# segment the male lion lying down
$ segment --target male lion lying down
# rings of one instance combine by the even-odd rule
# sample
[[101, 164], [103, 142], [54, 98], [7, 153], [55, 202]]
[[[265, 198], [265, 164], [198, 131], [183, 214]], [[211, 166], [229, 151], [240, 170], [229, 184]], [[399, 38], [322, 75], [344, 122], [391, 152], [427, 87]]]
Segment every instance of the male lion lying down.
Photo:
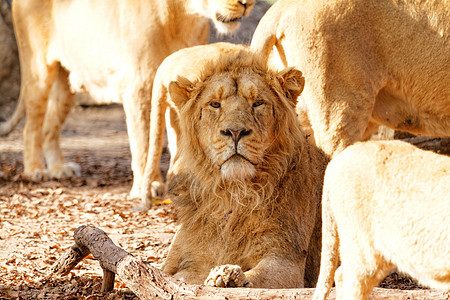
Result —
[[[404, 142], [397, 141], [360, 143], [349, 147], [333, 159], [328, 166], [325, 174], [322, 208], [323, 233], [321, 269], [314, 300], [325, 299], [333, 283], [333, 276], [336, 281], [338, 299], [368, 299], [370, 292], [387, 274], [394, 266], [418, 279], [420, 283], [434, 288], [450, 290], [450, 158], [428, 151], [424, 151]], [[336, 272], [339, 257], [341, 261], [341, 265]]]
[[179, 218], [180, 226], [163, 267], [163, 271], [189, 283], [204, 283], [215, 286], [248, 286], [274, 288], [313, 286], [317, 279], [318, 261], [320, 254], [320, 203], [323, 172], [327, 162], [325, 156], [306, 141], [297, 121], [295, 111], [296, 99], [303, 88], [304, 80], [300, 71], [291, 68], [278, 72], [271, 70], [257, 57], [243, 49], [238, 53], [224, 54], [205, 66], [198, 79], [192, 82], [182, 77], [168, 86], [172, 100], [180, 112], [180, 130], [179, 164], [182, 168], [171, 179], [169, 186]]
[[254, 4], [254, 0], [124, 0], [118, 1], [100, 0], [30, 0], [12, 2], [14, 24], [20, 55], [22, 84], [18, 106], [11, 120], [0, 125], [0, 135], [8, 133], [21, 119], [25, 109], [27, 114], [24, 132], [24, 173], [37, 181], [48, 176], [57, 178], [79, 174], [79, 166], [65, 161], [60, 148], [59, 139], [61, 128], [73, 104], [74, 92], [88, 91], [93, 97], [123, 103], [124, 107], [132, 157], [132, 169], [134, 177], [132, 196], [138, 196], [147, 156], [149, 129], [149, 113], [152, 85], [156, 69], [166, 56], [184, 47], [207, 43], [209, 38], [209, 20], [213, 21], [220, 32], [224, 33], [237, 29], [241, 17], [248, 15]]
[[268, 10], [261, 20], [253, 36], [251, 47], [263, 54], [281, 58], [282, 65], [294, 66], [303, 72], [306, 79], [305, 89], [302, 95], [317, 145], [327, 154], [332, 156], [354, 142], [368, 138], [380, 124], [399, 130], [418, 134], [436, 136], [450, 136], [450, 6], [446, 0], [428, 1], [392, 0], [280, 0]]

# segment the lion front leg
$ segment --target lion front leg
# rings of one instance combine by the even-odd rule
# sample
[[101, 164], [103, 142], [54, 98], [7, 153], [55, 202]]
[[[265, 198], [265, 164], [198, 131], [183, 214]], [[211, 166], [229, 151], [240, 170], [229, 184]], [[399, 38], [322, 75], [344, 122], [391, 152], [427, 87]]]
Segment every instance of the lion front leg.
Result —
[[166, 102], [167, 93], [166, 89], [157, 77], [153, 85], [151, 108], [151, 112], [149, 134], [149, 145], [147, 158], [143, 177], [140, 188], [140, 195], [141, 201], [140, 205], [134, 208], [134, 210], [141, 211], [149, 210], [153, 203], [152, 198], [156, 199], [161, 198], [165, 195], [166, 189], [162, 176], [159, 165], [162, 153], [165, 127], [165, 114], [167, 107], [167, 100]]
[[247, 278], [245, 274], [242, 270], [240, 266], [234, 265], [222, 265], [216, 267], [210, 271], [209, 277], [205, 280], [205, 285], [216, 287], [252, 287], [253, 285]]
[[[149, 133], [150, 105], [150, 94], [146, 88], [146, 92], [141, 90], [124, 96], [123, 105], [126, 117], [127, 133], [128, 133], [131, 155], [131, 164], [133, 175], [133, 184], [130, 193], [130, 197], [134, 198], [138, 198], [140, 194], [140, 188], [143, 178], [148, 151]], [[151, 83], [149, 88], [151, 91]]]

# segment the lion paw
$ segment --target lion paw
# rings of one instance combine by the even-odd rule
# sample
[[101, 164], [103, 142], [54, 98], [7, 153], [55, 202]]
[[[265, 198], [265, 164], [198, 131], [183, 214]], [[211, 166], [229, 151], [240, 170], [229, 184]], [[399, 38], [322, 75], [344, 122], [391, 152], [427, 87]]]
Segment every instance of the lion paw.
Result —
[[253, 285], [247, 279], [244, 273], [240, 267], [236, 265], [222, 265], [216, 267], [210, 271], [209, 277], [205, 280], [205, 285], [209, 286], [218, 287], [250, 287]]
[[164, 183], [159, 181], [153, 181], [151, 184], [151, 194], [152, 198], [161, 199], [165, 196], [166, 192], [166, 187]]
[[46, 181], [50, 179], [49, 173], [47, 169], [36, 169], [32, 172], [25, 172], [25, 175], [30, 179], [35, 182], [37, 182]]
[[56, 179], [63, 178], [73, 177], [75, 176], [80, 177], [81, 175], [81, 168], [77, 163], [71, 162], [63, 163], [65, 164], [61, 167], [55, 168], [50, 169], [48, 172], [51, 178], [58, 178]]
[[149, 210], [152, 206], [155, 200], [156, 201], [160, 201], [164, 200], [164, 197], [166, 193], [165, 186], [166, 185], [162, 182], [158, 181], [153, 181], [150, 186], [149, 188], [145, 187], [141, 189], [140, 193], [140, 197], [141, 203], [137, 206], [132, 209], [135, 212], [145, 212]]

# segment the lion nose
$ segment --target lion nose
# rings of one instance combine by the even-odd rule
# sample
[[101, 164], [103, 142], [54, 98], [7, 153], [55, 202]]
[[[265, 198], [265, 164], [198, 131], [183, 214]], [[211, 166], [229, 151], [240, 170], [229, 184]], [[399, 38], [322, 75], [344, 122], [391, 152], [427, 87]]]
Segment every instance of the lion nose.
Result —
[[248, 130], [244, 128], [236, 130], [228, 128], [229, 129], [221, 130], [221, 134], [225, 136], [230, 136], [235, 143], [236, 145], [242, 137], [251, 134], [252, 130]]
[[243, 7], [244, 5], [245, 10], [247, 7], [247, 0], [240, 0], [239, 2]]

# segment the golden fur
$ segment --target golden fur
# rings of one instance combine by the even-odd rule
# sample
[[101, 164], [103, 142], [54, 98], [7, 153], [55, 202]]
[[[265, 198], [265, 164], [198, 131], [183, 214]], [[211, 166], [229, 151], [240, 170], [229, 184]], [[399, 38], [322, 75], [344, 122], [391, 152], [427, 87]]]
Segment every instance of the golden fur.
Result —
[[[25, 107], [27, 116], [24, 132], [24, 173], [34, 179], [69, 176], [79, 173], [79, 166], [73, 163], [66, 163], [60, 149], [59, 138], [61, 127], [73, 104], [73, 92], [87, 91], [95, 98], [102, 98], [122, 103], [125, 111], [131, 151], [134, 180], [131, 195], [138, 196], [145, 165], [148, 147], [150, 98], [153, 80], [157, 68], [165, 57], [179, 49], [209, 42], [209, 17], [222, 33], [236, 29], [242, 16], [247, 15], [253, 6], [255, 0], [129, 0], [117, 1], [95, 0], [32, 0], [27, 1], [16, 1], [12, 3], [14, 25], [20, 53], [22, 83], [18, 111], [10, 122], [17, 122]], [[8, 125], [0, 128], [9, 130]]]
[[220, 286], [247, 286], [275, 288], [313, 286], [317, 280], [318, 260], [320, 253], [320, 203], [323, 172], [327, 161], [325, 157], [318, 149], [307, 143], [296, 119], [295, 109], [296, 99], [303, 88], [304, 80], [300, 71], [291, 68], [278, 72], [271, 70], [256, 56], [242, 49], [237, 56], [234, 52], [224, 54], [207, 64], [193, 83], [182, 77], [169, 85], [170, 95], [180, 114], [180, 133], [178, 157], [180, 167], [169, 183], [169, 192], [173, 197], [179, 218], [180, 226], [163, 267], [163, 271], [187, 282]]
[[450, 56], [450, 6], [446, 0], [426, 1], [406, 0], [281, 0], [272, 6], [259, 23], [252, 40], [251, 48], [271, 56], [273, 62], [286, 66], [294, 66], [303, 72], [306, 79], [305, 89], [302, 95], [307, 116], [311, 123], [317, 145], [328, 155], [333, 155], [356, 141], [368, 138], [380, 124], [394, 129], [422, 135], [450, 136], [450, 78], [449, 74]]
[[[167, 177], [169, 180], [173, 173], [177, 173], [176, 155], [178, 146], [178, 138], [180, 131], [178, 117], [179, 112], [172, 100], [168, 91], [169, 82], [176, 80], [179, 75], [192, 81], [197, 79], [199, 71], [203, 69], [207, 64], [222, 53], [234, 52], [237, 56], [240, 50], [245, 46], [228, 43], [216, 43], [214, 44], [202, 45], [182, 49], [168, 56], [161, 64], [156, 73], [153, 85], [151, 109], [149, 147], [147, 162], [141, 189], [141, 209], [145, 210], [151, 207], [152, 203], [151, 199], [161, 197], [165, 194], [165, 185], [162, 178], [159, 166], [162, 151], [164, 130], [167, 124], [168, 147], [171, 155], [171, 159], [170, 166]], [[167, 107], [168, 109], [166, 118], [165, 116]]]
[[[371, 290], [395, 267], [419, 280], [421, 284], [439, 289], [450, 290], [450, 218], [449, 214], [450, 200], [450, 158], [428, 151], [421, 150], [409, 144], [399, 141], [371, 142], [350, 146], [334, 158], [327, 167], [324, 182], [322, 217], [323, 223], [323, 243], [320, 274], [314, 300], [325, 299], [335, 279], [337, 288], [337, 299], [368, 299]], [[336, 270], [340, 258], [341, 266]]]

